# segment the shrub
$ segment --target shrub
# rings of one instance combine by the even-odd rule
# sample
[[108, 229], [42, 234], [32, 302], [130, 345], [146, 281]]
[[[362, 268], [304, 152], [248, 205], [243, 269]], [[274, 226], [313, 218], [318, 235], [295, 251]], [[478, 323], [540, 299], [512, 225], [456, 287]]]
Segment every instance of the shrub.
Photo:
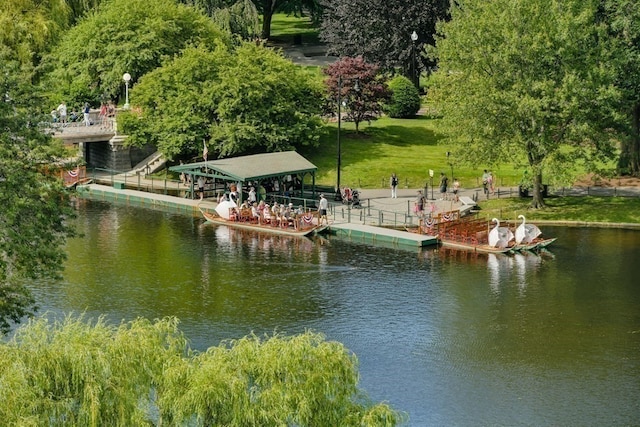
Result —
[[385, 106], [384, 112], [391, 117], [396, 118], [406, 118], [415, 116], [420, 108], [420, 95], [418, 90], [409, 79], [403, 76], [397, 76], [389, 81], [388, 86], [392, 93], [391, 99]]

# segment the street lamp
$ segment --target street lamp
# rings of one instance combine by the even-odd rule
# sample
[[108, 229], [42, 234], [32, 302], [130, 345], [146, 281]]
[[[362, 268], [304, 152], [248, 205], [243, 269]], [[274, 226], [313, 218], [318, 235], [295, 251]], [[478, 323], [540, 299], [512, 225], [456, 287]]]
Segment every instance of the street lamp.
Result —
[[417, 31], [413, 31], [411, 35], [412, 45], [412, 79], [415, 86], [419, 89], [419, 79], [417, 74], [416, 61], [416, 43], [418, 39], [418, 36], [416, 32]]
[[446, 154], [449, 165], [451, 169], [451, 175], [452, 183], [454, 178], [453, 175], [453, 163], [450, 159], [451, 152], [447, 151]]
[[429, 171], [430, 180], [431, 192], [431, 200], [434, 200], [433, 183], [434, 171], [435, 170], [431, 169]]
[[131, 76], [128, 72], [123, 75], [123, 79], [125, 83], [125, 102], [124, 109], [128, 109], [129, 107], [129, 99], [128, 95], [129, 81], [131, 80]]
[[[340, 137], [341, 131], [341, 108], [343, 104], [341, 99], [342, 85], [342, 77], [340, 74], [338, 77], [337, 110], [338, 121], [337, 140], [337, 178], [335, 200], [337, 201], [342, 200], [342, 197], [340, 189], [341, 173], [341, 141]], [[359, 79], [356, 77], [353, 89], [357, 92], [359, 91]]]

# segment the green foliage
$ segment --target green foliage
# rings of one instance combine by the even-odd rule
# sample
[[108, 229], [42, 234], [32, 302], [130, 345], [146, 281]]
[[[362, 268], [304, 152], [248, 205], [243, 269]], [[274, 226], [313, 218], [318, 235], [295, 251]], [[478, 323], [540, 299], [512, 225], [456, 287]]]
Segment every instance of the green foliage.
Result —
[[420, 94], [418, 90], [412, 82], [407, 78], [403, 76], [397, 76], [389, 81], [388, 85], [391, 92], [391, 97], [389, 102], [384, 106], [384, 110], [390, 117], [397, 118], [405, 118], [414, 117], [419, 110], [421, 105]]
[[25, 0], [3, 0], [0, 10], [0, 58], [7, 60], [16, 60], [26, 67], [38, 66], [41, 55], [49, 51], [50, 47], [56, 42], [63, 31], [67, 29], [72, 19], [72, 11], [65, 0], [47, 0], [43, 1]]
[[20, 63], [16, 61], [0, 62], [0, 91], [3, 95], [3, 100], [0, 104], [0, 201], [0, 300], [0, 334], [6, 332], [12, 322], [16, 323], [24, 316], [32, 313], [34, 300], [24, 285], [25, 280], [40, 278], [58, 278], [65, 255], [63, 248], [66, 238], [74, 234], [66, 219], [74, 215], [69, 203], [69, 196], [58, 179], [44, 172], [47, 166], [58, 161], [66, 154], [63, 147], [41, 132], [37, 124], [45, 118], [34, 113], [35, 107], [41, 100], [28, 81], [21, 80]]
[[412, 77], [414, 44], [411, 38], [412, 31], [416, 31], [418, 38], [415, 42], [417, 69], [422, 71], [432, 64], [427, 57], [419, 54], [425, 46], [433, 44], [436, 22], [447, 18], [450, 1], [444, 0], [321, 0], [324, 10], [321, 28], [321, 39], [328, 44], [329, 52], [338, 56], [363, 56], [367, 62], [376, 64], [386, 71], [401, 69], [407, 77]]
[[133, 77], [129, 85], [135, 85], [138, 79], [181, 52], [186, 46], [202, 44], [212, 46], [221, 43], [229, 43], [229, 35], [222, 32], [209, 18], [190, 7], [178, 5], [172, 0], [156, 0], [151, 8], [146, 0], [114, 0], [106, 3], [100, 9], [67, 32], [59, 45], [46, 60], [48, 73], [44, 82], [53, 100], [65, 100], [69, 105], [80, 104], [88, 101], [95, 105], [107, 99], [117, 100], [124, 95], [125, 88], [122, 76], [127, 72]]
[[125, 120], [124, 127], [133, 144], [145, 144], [150, 138], [167, 157], [196, 155], [201, 152], [204, 139], [211, 153], [224, 156], [255, 152], [283, 151], [317, 143], [322, 125], [320, 118], [321, 86], [314, 80], [310, 80], [306, 72], [272, 50], [250, 43], [243, 43], [232, 51], [220, 46], [213, 52], [203, 48], [186, 50], [184, 54], [144, 77], [131, 94], [132, 103], [142, 108], [135, 122], [131, 117]]
[[613, 85], [615, 74], [609, 64], [610, 56], [602, 41], [607, 39], [596, 19], [597, 1], [503, 0], [488, 2], [480, 0], [466, 0], [453, 6], [451, 21], [440, 26], [440, 36], [437, 42], [438, 70], [434, 75], [431, 94], [443, 116], [450, 143], [458, 144], [454, 155], [472, 164], [510, 162], [519, 167], [524, 159], [534, 179], [534, 205], [539, 206], [543, 204], [540, 194], [543, 170], [555, 177], [550, 165], [571, 169], [580, 161], [590, 170], [613, 156], [616, 136], [610, 131], [619, 119], [616, 110], [620, 95]]
[[624, 95], [622, 110], [628, 118], [624, 130], [626, 137], [621, 140], [621, 150], [618, 167], [620, 173], [640, 176], [640, 24], [640, 5], [634, 0], [608, 0], [603, 2], [602, 17], [609, 27], [609, 38], [615, 61], [611, 61], [609, 65], [617, 70], [618, 79], [616, 84], [622, 91]]
[[174, 318], [151, 322], [140, 319], [115, 327], [107, 325], [101, 318], [93, 325], [81, 318], [69, 317], [61, 322], [51, 323], [44, 319], [34, 321], [19, 329], [11, 342], [0, 344], [0, 416], [5, 424], [38, 425], [181, 425], [270, 426], [291, 425], [394, 426], [401, 420], [401, 415], [384, 404], [371, 404], [357, 388], [357, 358], [339, 343], [326, 341], [322, 335], [309, 332], [293, 337], [275, 336], [262, 339], [252, 336], [224, 343], [199, 354], [190, 352]]
[[213, 21], [222, 29], [232, 34], [237, 35], [246, 40], [254, 38], [258, 36], [260, 30], [259, 25], [259, 15], [252, 0], [241, 0], [227, 7], [215, 9], [211, 15]]

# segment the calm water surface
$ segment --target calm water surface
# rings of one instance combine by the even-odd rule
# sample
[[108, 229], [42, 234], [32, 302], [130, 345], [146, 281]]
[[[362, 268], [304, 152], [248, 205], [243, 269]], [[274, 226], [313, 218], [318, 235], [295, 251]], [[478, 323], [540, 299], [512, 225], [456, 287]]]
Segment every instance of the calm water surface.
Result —
[[103, 314], [114, 321], [145, 317], [177, 316], [194, 349], [204, 349], [224, 339], [277, 331], [291, 335], [311, 328], [343, 343], [360, 358], [361, 387], [376, 401], [384, 401], [409, 414], [411, 426], [457, 425], [568, 426], [640, 425], [640, 232], [616, 230], [545, 228], [546, 234], [559, 237], [550, 252], [542, 255], [474, 256], [442, 250], [408, 251], [334, 239], [315, 240], [267, 236], [232, 230], [187, 217], [80, 200], [78, 226], [85, 235], [68, 243], [69, 258], [63, 284], [37, 284], [33, 287], [42, 310], [57, 315], [84, 312], [93, 317]]

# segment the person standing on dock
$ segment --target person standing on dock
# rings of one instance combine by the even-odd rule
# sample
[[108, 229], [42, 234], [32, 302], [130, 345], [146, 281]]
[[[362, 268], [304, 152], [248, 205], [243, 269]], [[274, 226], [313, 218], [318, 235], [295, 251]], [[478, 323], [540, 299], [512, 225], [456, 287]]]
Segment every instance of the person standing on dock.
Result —
[[448, 179], [444, 172], [441, 172], [440, 177], [440, 190], [441, 200], [447, 200], [447, 195]]
[[325, 222], [328, 226], [327, 209], [328, 211], [328, 202], [323, 193], [320, 195], [319, 208], [319, 214], [318, 225], [319, 225], [323, 224], [322, 223], [323, 218]]
[[425, 199], [422, 190], [418, 190], [418, 192], [414, 207], [414, 212], [418, 217], [422, 217], [424, 209]]
[[200, 196], [200, 200], [203, 200], [204, 194], [205, 181], [203, 176], [199, 176], [197, 180], [197, 183]]
[[398, 178], [396, 175], [396, 173], [392, 173], [390, 180], [391, 194], [391, 198], [397, 198], [397, 194]]

